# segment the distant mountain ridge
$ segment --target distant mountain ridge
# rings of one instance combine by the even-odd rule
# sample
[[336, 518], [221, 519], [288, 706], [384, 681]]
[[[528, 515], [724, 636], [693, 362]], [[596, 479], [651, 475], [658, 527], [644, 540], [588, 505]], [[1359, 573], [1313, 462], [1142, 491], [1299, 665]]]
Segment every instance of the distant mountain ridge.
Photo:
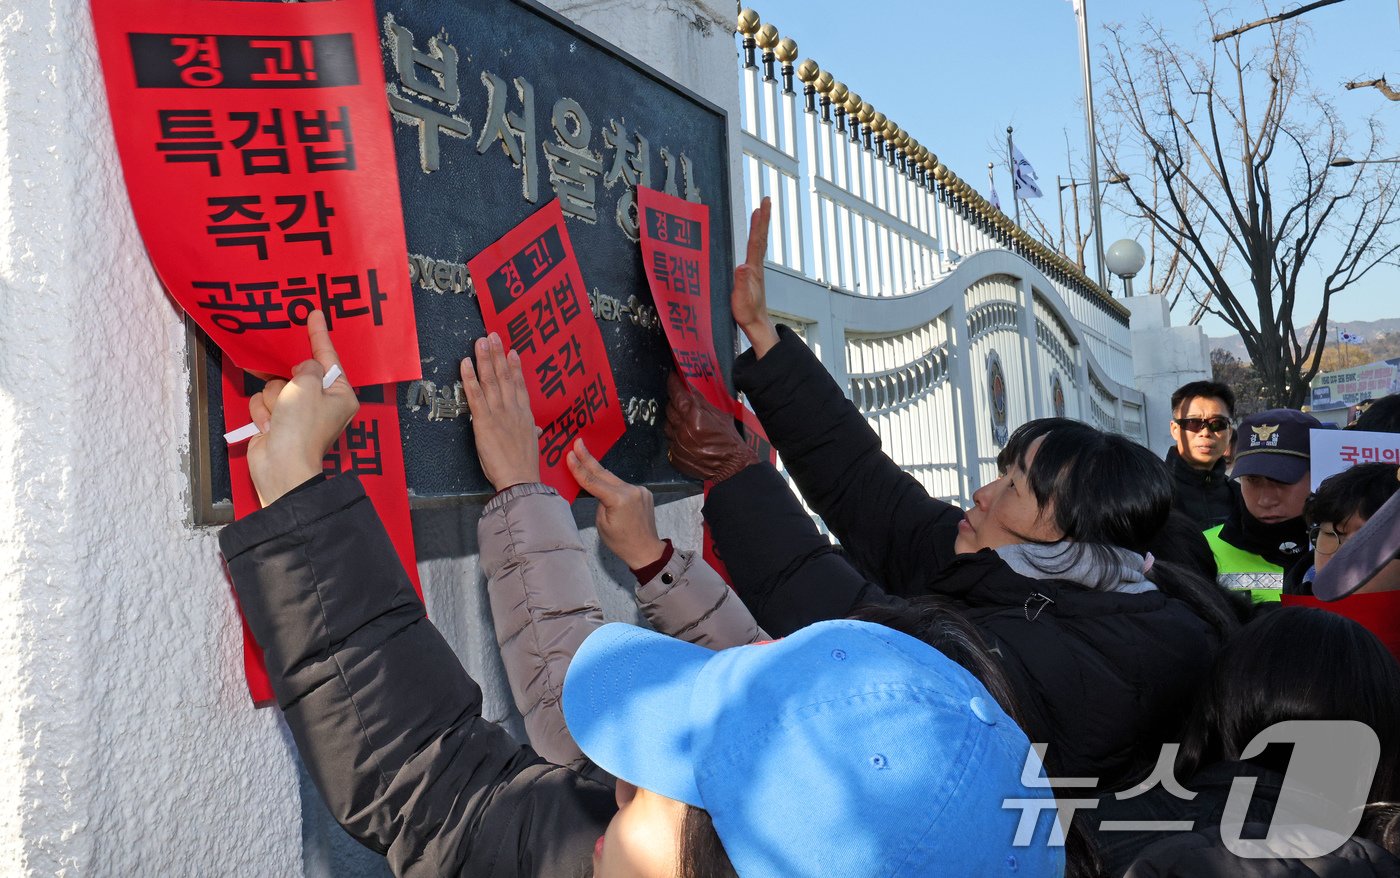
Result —
[[[1385, 334], [1400, 332], [1400, 318], [1386, 318], [1372, 321], [1353, 321], [1329, 322], [1328, 348], [1336, 347], [1339, 330], [1359, 335], [1368, 343]], [[1248, 355], [1241, 337], [1237, 333], [1221, 337], [1207, 337], [1209, 350], [1223, 349], [1241, 360], [1248, 361]]]

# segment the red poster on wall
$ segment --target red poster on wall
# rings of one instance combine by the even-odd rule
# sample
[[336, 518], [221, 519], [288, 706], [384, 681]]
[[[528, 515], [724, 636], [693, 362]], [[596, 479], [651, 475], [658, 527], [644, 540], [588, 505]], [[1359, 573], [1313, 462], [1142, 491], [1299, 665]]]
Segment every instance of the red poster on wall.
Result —
[[420, 378], [421, 373], [375, 11], [372, 0], [293, 4], [187, 0], [96, 0], [91, 4], [114, 130], [133, 210], [154, 266], [169, 292], [223, 351], [243, 368], [283, 375], [310, 354], [304, 324], [313, 309], [322, 309], [347, 374], [357, 386]]
[[[422, 599], [407, 493], [395, 387], [389, 384], [356, 388], [361, 407], [349, 425], [322, 460], [322, 471], [329, 477], [352, 473], [359, 477], [384, 526], [417, 595]], [[237, 520], [262, 508], [248, 469], [246, 441], [228, 446], [234, 515]], [[247, 423], [250, 392], [244, 371], [225, 362], [222, 377], [225, 423], [228, 431]], [[245, 672], [252, 700], [259, 705], [274, 698], [261, 652], [245, 622], [243, 627]]]
[[643, 262], [660, 320], [671, 347], [678, 372], [687, 383], [714, 405], [726, 411], [734, 411], [735, 403], [726, 389], [715, 352], [711, 319], [709, 209], [706, 205], [690, 202], [639, 185], [637, 192]]
[[540, 441], [542, 479], [571, 503], [580, 490], [563, 460], [576, 437], [582, 437], [594, 455], [601, 458], [625, 432], [626, 427], [602, 337], [587, 300], [586, 290], [564, 221], [561, 205], [556, 198], [468, 263], [487, 329], [500, 335], [507, 350], [515, 350], [520, 356], [535, 419], [543, 431]]

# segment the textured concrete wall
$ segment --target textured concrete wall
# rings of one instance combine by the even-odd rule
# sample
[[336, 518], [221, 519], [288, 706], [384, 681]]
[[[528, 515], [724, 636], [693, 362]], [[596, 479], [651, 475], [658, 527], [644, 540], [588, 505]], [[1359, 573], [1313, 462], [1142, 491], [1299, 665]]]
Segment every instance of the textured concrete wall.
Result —
[[[279, 715], [249, 708], [241, 673], [239, 630], [212, 531], [189, 526], [187, 373], [181, 317], [155, 280], [131, 216], [112, 140], [87, 5], [79, 0], [7, 0], [0, 8], [0, 499], [0, 874], [21, 876], [132, 875], [382, 875], [383, 862], [348, 845], [304, 785]], [[635, 2], [559, 3], [560, 11], [731, 111], [735, 102], [730, 7], [673, 0], [638, 6]], [[488, 714], [515, 723], [493, 642], [474, 555], [476, 508], [415, 514], [429, 611], [486, 689]], [[698, 539], [698, 503], [692, 498], [661, 505], [662, 533], [690, 546]], [[633, 618], [629, 595], [617, 585], [605, 587], [605, 606], [612, 618]], [[598, 579], [626, 583], [627, 573], [600, 548], [594, 560]], [[592, 505], [578, 504], [580, 525], [592, 524]]]
[[0, 874], [29, 876], [233, 874], [232, 863], [250, 863], [250, 874], [295, 875], [301, 858], [293, 763], [273, 713], [248, 710], [240, 669], [238, 629], [212, 532], [188, 526], [186, 373], [182, 322], [153, 275], [133, 223], [115, 153], [86, 4], [75, 0], [6, 0], [0, 14], [0, 492]]

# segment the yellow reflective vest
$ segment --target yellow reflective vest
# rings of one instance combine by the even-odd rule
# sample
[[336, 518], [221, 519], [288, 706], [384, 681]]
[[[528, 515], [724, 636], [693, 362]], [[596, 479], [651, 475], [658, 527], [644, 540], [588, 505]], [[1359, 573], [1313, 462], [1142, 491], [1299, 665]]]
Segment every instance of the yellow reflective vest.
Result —
[[1226, 588], [1248, 592], [1255, 603], [1280, 601], [1285, 570], [1260, 556], [1229, 543], [1220, 536], [1223, 524], [1203, 532], [1213, 551], [1218, 570], [1218, 582]]

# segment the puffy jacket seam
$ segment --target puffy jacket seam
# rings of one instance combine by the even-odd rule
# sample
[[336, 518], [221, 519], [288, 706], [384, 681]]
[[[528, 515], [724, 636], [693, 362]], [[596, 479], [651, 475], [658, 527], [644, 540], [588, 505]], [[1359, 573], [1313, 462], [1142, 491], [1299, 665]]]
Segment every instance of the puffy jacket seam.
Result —
[[[530, 653], [536, 657], [544, 684], [544, 692], [546, 696], [555, 691], [552, 673], [552, 663], [544, 654], [536, 623], [536, 606], [532, 600], [529, 584], [529, 579], [521, 568], [530, 561], [517, 550], [516, 530], [513, 526], [510, 515], [505, 513], [503, 508], [504, 525], [507, 536], [507, 541], [512, 557], [518, 558], [520, 562], [514, 573], [521, 578], [522, 602], [526, 611], [527, 626], [532, 642]], [[536, 703], [543, 703], [542, 698]], [[521, 631], [516, 637], [525, 632]]]
[[[306, 540], [302, 545], [302, 551], [309, 568], [315, 588], [318, 609], [327, 641], [326, 648], [330, 650], [332, 639], [332, 629], [322, 590], [322, 581], [317, 572], [317, 564], [310, 549], [314, 538]], [[363, 738], [370, 746], [371, 752], [377, 752], [363, 717], [356, 694], [346, 674], [338, 652], [330, 651], [330, 658], [334, 661], [337, 675], [349, 696], [348, 700]], [[379, 777], [381, 784], [387, 785], [389, 781], [376, 755], [374, 760], [375, 770]], [[367, 494], [360, 496], [368, 502]], [[316, 519], [324, 521], [326, 516]], [[351, 503], [342, 508], [349, 508]]]

